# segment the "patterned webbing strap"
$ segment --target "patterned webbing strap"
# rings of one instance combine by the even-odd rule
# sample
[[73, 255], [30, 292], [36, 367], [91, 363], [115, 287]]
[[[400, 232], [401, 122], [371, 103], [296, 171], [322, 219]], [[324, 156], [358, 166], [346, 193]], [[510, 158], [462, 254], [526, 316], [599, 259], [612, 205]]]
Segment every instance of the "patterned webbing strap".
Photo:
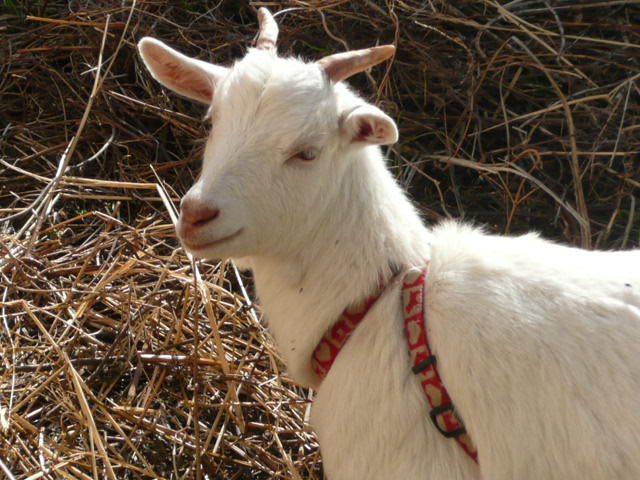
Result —
[[312, 367], [315, 372], [320, 378], [324, 379], [329, 371], [338, 354], [348, 340], [352, 333], [381, 295], [385, 288], [384, 284], [380, 284], [374, 293], [363, 302], [346, 308], [331, 329], [325, 334], [312, 354]]
[[476, 448], [466, 430], [462, 422], [458, 417], [450, 397], [442, 382], [436, 367], [437, 363], [436, 358], [430, 350], [425, 322], [424, 302], [426, 286], [425, 282], [428, 266], [421, 270], [412, 270], [406, 273], [403, 279], [402, 296], [405, 332], [413, 365], [412, 370], [418, 377], [425, 394], [432, 409], [430, 413], [431, 420], [439, 432], [447, 438], [454, 438], [467, 454], [476, 462], [478, 461]]

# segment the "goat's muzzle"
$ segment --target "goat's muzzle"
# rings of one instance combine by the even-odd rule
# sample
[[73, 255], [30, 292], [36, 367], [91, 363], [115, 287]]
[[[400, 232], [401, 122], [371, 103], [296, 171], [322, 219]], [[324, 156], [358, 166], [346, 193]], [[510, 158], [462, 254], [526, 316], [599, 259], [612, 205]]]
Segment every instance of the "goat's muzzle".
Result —
[[194, 198], [184, 197], [181, 202], [181, 211], [177, 228], [179, 236], [184, 239], [190, 237], [194, 232], [216, 220], [220, 214], [220, 210], [208, 203]]

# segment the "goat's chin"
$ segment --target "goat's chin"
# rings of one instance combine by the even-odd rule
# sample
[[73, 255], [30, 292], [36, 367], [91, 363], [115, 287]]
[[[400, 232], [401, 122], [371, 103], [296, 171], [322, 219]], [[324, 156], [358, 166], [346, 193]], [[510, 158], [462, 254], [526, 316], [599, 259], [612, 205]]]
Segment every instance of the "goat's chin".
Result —
[[183, 249], [197, 259], [208, 260], [214, 261], [215, 260], [221, 260], [226, 258], [225, 256], [218, 253], [214, 251], [210, 251], [211, 249], [196, 249], [190, 248], [183, 244]]

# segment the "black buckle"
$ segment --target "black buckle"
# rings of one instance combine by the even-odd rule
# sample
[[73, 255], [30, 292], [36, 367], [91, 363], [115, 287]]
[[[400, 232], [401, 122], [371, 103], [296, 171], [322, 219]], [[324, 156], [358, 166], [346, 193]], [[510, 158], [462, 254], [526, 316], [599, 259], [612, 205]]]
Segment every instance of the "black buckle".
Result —
[[444, 437], [449, 438], [455, 438], [460, 436], [466, 433], [465, 427], [461, 427], [457, 429], [450, 432], [443, 429], [440, 425], [437, 420], [438, 415], [451, 411], [455, 416], [454, 408], [453, 404], [449, 402], [435, 408], [430, 411], [430, 417], [433, 423], [437, 429]]
[[437, 364], [437, 361], [435, 356], [434, 355], [430, 355], [429, 357], [417, 364], [412, 366], [412, 370], [414, 374], [418, 374], [430, 366], [433, 365]]

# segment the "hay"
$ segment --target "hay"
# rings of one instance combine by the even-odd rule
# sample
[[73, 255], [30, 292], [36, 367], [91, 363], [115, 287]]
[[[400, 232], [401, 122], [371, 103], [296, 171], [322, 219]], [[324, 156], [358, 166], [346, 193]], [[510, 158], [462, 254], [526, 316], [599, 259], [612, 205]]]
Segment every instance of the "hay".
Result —
[[312, 394], [288, 380], [252, 299], [251, 284], [230, 263], [192, 262], [178, 246], [172, 225], [178, 200], [195, 178], [206, 125], [201, 122], [203, 109], [165, 91], [144, 71], [134, 49], [135, 41], [150, 33], [191, 55], [227, 64], [240, 57], [256, 32], [255, 6], [267, 5], [280, 13], [280, 52], [315, 58], [334, 51], [396, 41], [400, 49], [393, 63], [354, 78], [352, 83], [398, 119], [402, 141], [389, 150], [390, 164], [430, 222], [448, 216], [470, 218], [498, 232], [538, 231], [569, 244], [606, 248], [631, 248], [640, 244], [640, 217], [637, 200], [640, 183], [640, 7], [633, 1], [574, 3], [551, 1], [476, 2], [408, 1], [167, 2], [163, 1], [83, 2], [4, 0], [0, 16], [0, 228], [1, 318], [0, 469], [9, 479], [55, 478], [322, 478], [318, 445], [305, 423]]

